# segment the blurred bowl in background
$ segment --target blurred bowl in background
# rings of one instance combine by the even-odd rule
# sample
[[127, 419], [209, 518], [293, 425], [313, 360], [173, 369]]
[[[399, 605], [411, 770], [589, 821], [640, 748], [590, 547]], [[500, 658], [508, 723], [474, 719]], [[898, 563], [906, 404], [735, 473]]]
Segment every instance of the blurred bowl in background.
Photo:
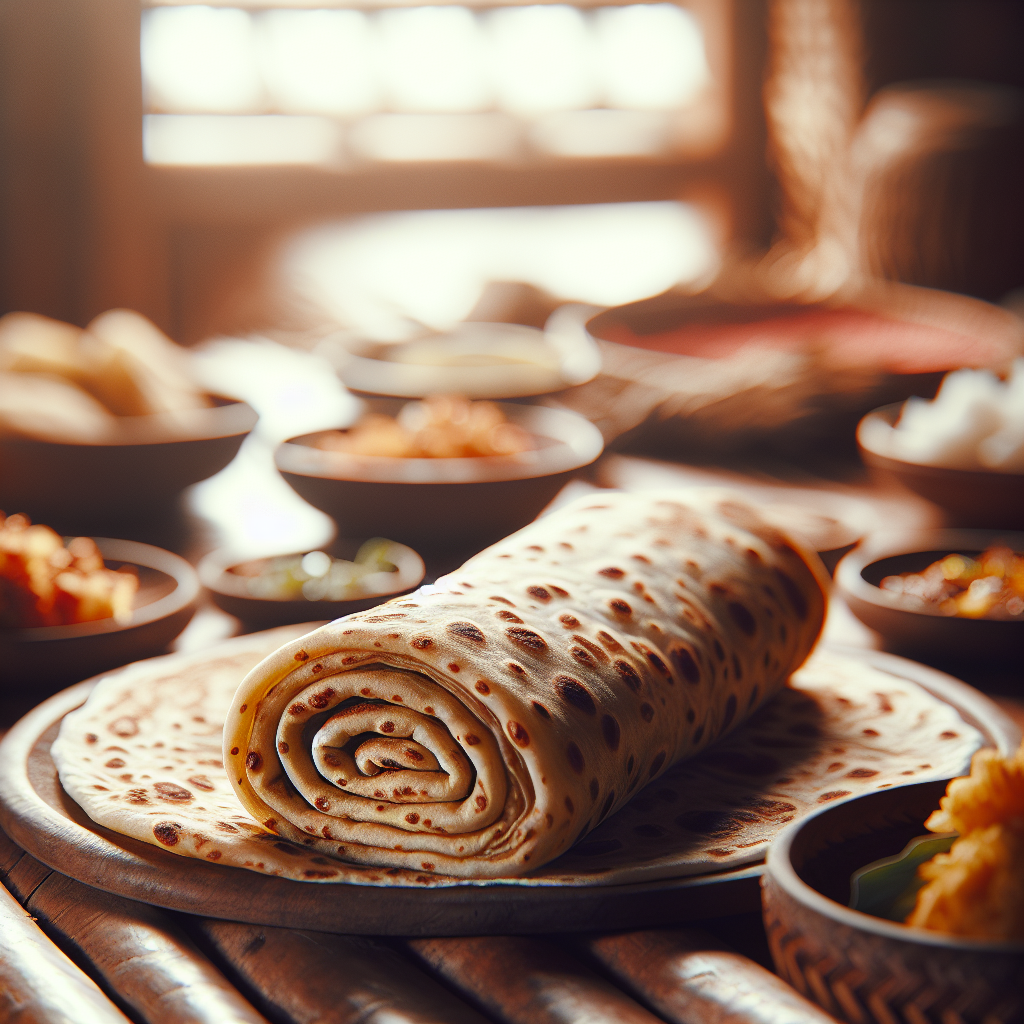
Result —
[[953, 552], [974, 557], [1001, 540], [1018, 553], [1024, 551], [1024, 533], [957, 529], [951, 530], [922, 531], [910, 537], [875, 537], [856, 548], [840, 561], [835, 572], [836, 587], [856, 617], [882, 636], [887, 650], [917, 657], [926, 661], [942, 660], [994, 662], [1014, 657], [1019, 665], [1024, 648], [1024, 617], [1005, 620], [951, 616], [910, 596], [882, 589], [880, 585], [884, 577], [920, 571]]
[[117, 418], [110, 440], [103, 443], [78, 443], [51, 441], [13, 434], [0, 435], [0, 507], [9, 513], [26, 513], [35, 521], [45, 521], [61, 532], [85, 532], [162, 516], [185, 488], [219, 472], [229, 464], [259, 417], [245, 402], [216, 398], [214, 407], [167, 415]]
[[838, 1019], [853, 1024], [890, 1024], [901, 1021], [936, 1024], [953, 1020], [967, 1024], [1021, 1019], [1022, 1006], [1020, 979], [1024, 966], [1024, 948], [1021, 944], [970, 939], [908, 926], [848, 908], [853, 872], [881, 858], [898, 854], [911, 839], [925, 832], [923, 823], [945, 792], [946, 782], [934, 781], [878, 791], [822, 810], [787, 827], [771, 845], [762, 882], [763, 916], [772, 956], [779, 974], [796, 989]]
[[[507, 420], [518, 425], [534, 437], [537, 448], [522, 455], [455, 458], [404, 458], [346, 454], [315, 447], [321, 432], [299, 436], [283, 443], [274, 454], [277, 467], [286, 481], [302, 498], [336, 519], [343, 537], [383, 536], [423, 550], [481, 547], [502, 538], [532, 521], [577, 471], [593, 462], [603, 450], [603, 436], [587, 419], [574, 413], [544, 407], [498, 403]], [[371, 411], [394, 415], [403, 404], [400, 400], [374, 399], [366, 404]]]
[[675, 291], [603, 311], [589, 320], [586, 327], [599, 346], [605, 364], [598, 380], [570, 392], [563, 403], [591, 418], [617, 447], [698, 463], [748, 449], [810, 459], [812, 464], [857, 458], [853, 437], [857, 421], [873, 408], [911, 396], [932, 397], [946, 372], [963, 367], [1005, 366], [1024, 349], [1024, 324], [1010, 311], [971, 297], [889, 282], [874, 282], [856, 294], [819, 302], [776, 301], [767, 294], [756, 273], [739, 266], [698, 294]]
[[[388, 558], [396, 567], [396, 573], [388, 573], [388, 589], [354, 595], [346, 600], [309, 600], [300, 594], [293, 598], [270, 598], [253, 595], [250, 583], [283, 555], [238, 561], [237, 556], [224, 552], [211, 552], [198, 565], [198, 576], [217, 606], [247, 624], [261, 628], [322, 619], [333, 620], [357, 611], [373, 607], [419, 586], [425, 575], [423, 559], [411, 548], [395, 543], [389, 549]], [[330, 549], [338, 557], [351, 558], [355, 554], [354, 548], [339, 555], [336, 544]], [[304, 553], [295, 553], [293, 557], [301, 558]]]
[[108, 568], [133, 568], [140, 580], [131, 621], [123, 625], [110, 618], [67, 625], [0, 630], [0, 690], [6, 695], [35, 697], [34, 703], [62, 687], [124, 664], [163, 653], [169, 643], [183, 631], [195, 612], [200, 586], [195, 570], [185, 559], [155, 546], [125, 540], [94, 538]]
[[905, 461], [891, 456], [886, 442], [901, 413], [902, 403], [893, 403], [870, 412], [861, 421], [857, 430], [858, 449], [865, 464], [881, 475], [894, 478], [910, 490], [943, 508], [956, 526], [1019, 529], [1024, 528], [1024, 474], [948, 468]]
[[340, 337], [323, 341], [316, 351], [333, 363], [345, 386], [366, 394], [420, 399], [431, 394], [459, 394], [471, 399], [502, 399], [534, 396], [558, 391], [593, 378], [600, 368], [600, 355], [582, 325], [594, 307], [569, 305], [553, 313], [545, 330], [513, 323], [465, 322], [444, 333], [396, 343], [352, 343]]

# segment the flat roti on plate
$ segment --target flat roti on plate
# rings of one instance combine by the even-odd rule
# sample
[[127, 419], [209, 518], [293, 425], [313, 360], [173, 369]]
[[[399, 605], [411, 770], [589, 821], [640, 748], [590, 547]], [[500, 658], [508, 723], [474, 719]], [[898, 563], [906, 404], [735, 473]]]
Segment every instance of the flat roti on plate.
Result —
[[529, 876], [468, 881], [428, 873], [354, 865], [302, 848], [264, 829], [241, 806], [222, 766], [221, 741], [224, 720], [241, 678], [265, 656], [304, 632], [304, 627], [286, 627], [228, 641], [207, 652], [158, 658], [135, 665], [101, 681], [85, 706], [67, 717], [52, 752], [65, 788], [97, 823], [174, 853], [303, 881], [430, 887], [499, 884], [534, 886], [619, 884], [719, 871], [758, 861], [783, 825], [826, 803], [842, 801], [877, 788], [962, 775], [983, 738], [949, 706], [914, 683], [827, 649], [816, 652], [785, 689], [736, 731], [709, 750], [665, 773], [569, 852]]

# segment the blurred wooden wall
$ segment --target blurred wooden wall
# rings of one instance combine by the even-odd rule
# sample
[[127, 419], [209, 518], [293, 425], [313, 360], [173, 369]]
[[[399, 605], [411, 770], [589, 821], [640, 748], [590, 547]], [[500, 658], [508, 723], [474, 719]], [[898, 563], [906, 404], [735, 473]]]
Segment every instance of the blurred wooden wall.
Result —
[[154, 234], [141, 150], [141, 107], [138, 30], [139, 0], [4, 0], [0, 7], [0, 311], [26, 309], [81, 323], [112, 305], [130, 305], [162, 322], [167, 320], [166, 257]]

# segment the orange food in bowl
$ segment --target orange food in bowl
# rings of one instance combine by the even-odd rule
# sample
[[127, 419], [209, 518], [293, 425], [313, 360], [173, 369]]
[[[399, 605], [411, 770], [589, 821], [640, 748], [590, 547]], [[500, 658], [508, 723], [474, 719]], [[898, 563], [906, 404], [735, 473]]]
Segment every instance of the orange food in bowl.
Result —
[[499, 406], [489, 401], [470, 401], [460, 396], [436, 395], [419, 402], [408, 402], [394, 418], [380, 413], [367, 413], [349, 430], [324, 433], [316, 444], [322, 449], [360, 455], [406, 458], [450, 458], [518, 455], [534, 447], [533, 439], [522, 427], [508, 421]]
[[0, 511], [0, 627], [17, 628], [74, 624], [112, 617], [119, 623], [127, 623], [132, 617], [132, 602], [138, 586], [138, 577], [128, 572], [107, 569], [94, 541], [86, 537], [75, 538], [65, 546], [62, 538], [49, 527], [32, 523], [25, 515], [4, 516]]
[[959, 836], [948, 853], [940, 853], [919, 868], [919, 874], [927, 883], [918, 893], [916, 906], [906, 921], [908, 925], [970, 937], [997, 940], [1024, 941], [1024, 875], [1020, 872], [1024, 855], [1024, 743], [1013, 756], [1004, 759], [993, 749], [980, 750], [972, 760], [971, 775], [951, 781], [939, 807], [924, 824], [933, 832], [959, 832]]
[[934, 604], [945, 614], [967, 618], [1011, 619], [1024, 616], [1024, 556], [1015, 553], [1006, 545], [994, 545], [975, 558], [955, 553], [947, 555], [920, 572], [886, 576], [879, 584], [883, 590], [916, 598], [926, 604]]

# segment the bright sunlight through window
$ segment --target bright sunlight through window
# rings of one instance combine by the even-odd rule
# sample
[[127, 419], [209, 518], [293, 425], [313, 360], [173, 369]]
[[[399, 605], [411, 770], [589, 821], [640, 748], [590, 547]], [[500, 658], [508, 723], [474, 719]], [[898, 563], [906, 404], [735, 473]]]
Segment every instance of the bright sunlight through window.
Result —
[[150, 163], [187, 165], [298, 164], [342, 166], [353, 161], [502, 160], [537, 154], [578, 157], [659, 155], [673, 151], [679, 119], [702, 98], [710, 79], [700, 27], [689, 11], [670, 2], [580, 9], [562, 4], [481, 9], [453, 5], [375, 9], [244, 9], [191, 5], [157, 6], [144, 11], [141, 42], [146, 109], [144, 128], [145, 157]]

